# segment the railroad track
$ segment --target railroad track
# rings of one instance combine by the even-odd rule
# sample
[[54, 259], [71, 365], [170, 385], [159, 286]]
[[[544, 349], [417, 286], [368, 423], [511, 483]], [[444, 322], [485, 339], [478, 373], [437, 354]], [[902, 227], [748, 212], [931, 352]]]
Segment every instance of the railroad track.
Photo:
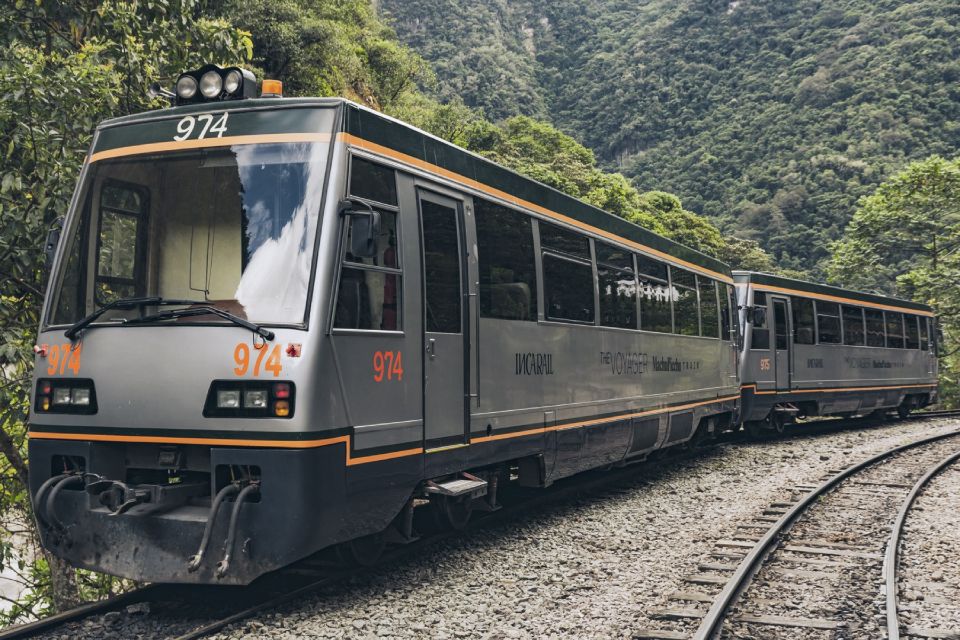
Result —
[[[178, 640], [193, 640], [211, 635], [234, 623], [247, 619], [334, 584], [346, 576], [368, 572], [372, 569], [344, 569], [331, 560], [330, 554], [322, 552], [268, 576], [245, 588], [184, 585], [148, 585], [118, 596], [92, 603], [88, 603], [41, 620], [13, 627], [0, 631], [0, 640], [8, 640], [37, 637], [59, 628], [74, 626], [89, 618], [126, 609], [136, 612], [143, 604], [150, 613], [196, 609], [196, 602], [206, 602], [205, 607], [189, 616], [192, 620], [171, 626], [172, 633], [165, 633], [166, 637]], [[519, 514], [527, 514], [532, 507], [541, 508], [573, 496], [613, 486], [635, 473], [640, 467], [634, 465], [609, 471], [598, 471], [562, 481], [548, 490], [521, 491], [522, 497], [513, 500], [500, 510], [475, 519], [467, 528], [467, 532], [495, 525]], [[427, 548], [462, 532], [445, 532], [430, 536], [386, 554], [381, 566], [388, 566], [424, 553]], [[810, 430], [811, 435], [852, 427], [861, 428], [879, 424], [883, 421], [871, 417], [823, 421], [819, 424], [810, 423], [797, 429]], [[960, 411], [942, 411], [917, 414], [911, 419], [938, 418], [960, 415]], [[647, 469], [656, 464], [673, 464], [690, 452], [673, 454], [662, 463], [648, 463]], [[732, 434], [727, 437], [734, 442], [745, 437], [741, 434]]]
[[901, 533], [908, 511], [922, 488], [935, 476], [960, 458], [960, 430], [919, 439], [889, 450], [841, 470], [835, 470], [817, 486], [797, 485], [790, 500], [772, 504], [754, 524], [744, 525], [733, 539], [718, 541], [711, 561], [699, 564], [701, 573], [685, 578], [690, 587], [669, 596], [675, 606], [652, 612], [651, 616], [668, 622], [671, 628], [639, 630], [635, 637], [653, 640], [707, 639], [745, 635], [749, 637], [825, 637], [824, 631], [841, 637], [898, 639], [913, 635], [956, 638], [949, 630], [912, 630], [901, 626], [898, 613], [897, 568]]

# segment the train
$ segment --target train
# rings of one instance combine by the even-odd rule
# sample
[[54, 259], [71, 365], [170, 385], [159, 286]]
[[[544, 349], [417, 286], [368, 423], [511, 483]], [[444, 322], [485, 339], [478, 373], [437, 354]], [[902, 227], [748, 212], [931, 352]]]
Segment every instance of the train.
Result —
[[932, 309], [926, 305], [757, 273], [734, 272], [724, 262], [676, 243], [393, 118], [341, 98], [284, 98], [280, 82], [258, 81], [245, 69], [209, 65], [180, 75], [174, 92], [153, 87], [171, 106], [102, 122], [97, 127], [63, 226], [48, 238], [51, 273], [38, 334], [29, 424], [30, 493], [43, 546], [76, 567], [154, 583], [242, 584], [329, 547], [354, 563], [370, 564], [387, 545], [415, 541], [422, 522], [459, 529], [477, 512], [498, 509], [498, 489], [510, 483], [539, 488], [583, 471], [637, 462], [664, 448], [697, 443], [739, 428], [768, 434], [803, 416], [913, 410], [937, 401], [937, 330]]

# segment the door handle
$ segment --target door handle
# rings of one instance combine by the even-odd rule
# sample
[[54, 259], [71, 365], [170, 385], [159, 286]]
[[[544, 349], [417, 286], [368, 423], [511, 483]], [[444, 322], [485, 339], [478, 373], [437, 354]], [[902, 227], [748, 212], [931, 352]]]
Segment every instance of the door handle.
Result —
[[436, 348], [436, 343], [435, 339], [430, 338], [432, 339], [428, 339], [426, 347], [426, 351], [430, 358], [432, 359], [436, 357], [435, 346]]

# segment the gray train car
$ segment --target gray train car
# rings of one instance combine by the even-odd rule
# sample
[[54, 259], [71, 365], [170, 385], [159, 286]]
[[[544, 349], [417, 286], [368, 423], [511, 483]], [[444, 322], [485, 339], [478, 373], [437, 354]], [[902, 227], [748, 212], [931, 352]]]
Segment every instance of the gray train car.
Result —
[[74, 565], [145, 581], [239, 584], [335, 544], [359, 562], [371, 560], [387, 541], [405, 543], [415, 538], [414, 517], [422, 508], [449, 526], [462, 526], [475, 509], [496, 509], [496, 488], [506, 480], [539, 487], [581, 471], [642, 458], [658, 449], [733, 426], [739, 398], [733, 280], [729, 267], [389, 117], [341, 99], [254, 98], [246, 73], [209, 67], [181, 76], [173, 108], [110, 120], [98, 126], [57, 249], [39, 334], [30, 423], [31, 488], [44, 546]]
[[902, 418], [914, 409], [936, 402], [938, 369], [936, 324], [932, 309], [924, 304], [760, 273], [734, 271], [743, 337], [741, 360], [742, 398], [742, 421], [750, 431], [782, 430], [784, 424], [800, 416], [855, 415], [896, 410]]

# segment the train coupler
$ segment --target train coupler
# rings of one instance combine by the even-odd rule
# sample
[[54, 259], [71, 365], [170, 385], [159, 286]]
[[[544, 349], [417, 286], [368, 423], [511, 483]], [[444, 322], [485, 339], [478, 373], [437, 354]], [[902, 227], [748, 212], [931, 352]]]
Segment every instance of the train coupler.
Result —
[[174, 484], [141, 484], [132, 486], [118, 480], [114, 480], [94, 474], [85, 474], [94, 479], [87, 482], [85, 489], [89, 494], [97, 496], [100, 503], [108, 508], [113, 516], [121, 515], [139, 504], [148, 504], [159, 507], [167, 507], [178, 506], [186, 502], [191, 498], [204, 495], [210, 488], [207, 482], [186, 482]]

